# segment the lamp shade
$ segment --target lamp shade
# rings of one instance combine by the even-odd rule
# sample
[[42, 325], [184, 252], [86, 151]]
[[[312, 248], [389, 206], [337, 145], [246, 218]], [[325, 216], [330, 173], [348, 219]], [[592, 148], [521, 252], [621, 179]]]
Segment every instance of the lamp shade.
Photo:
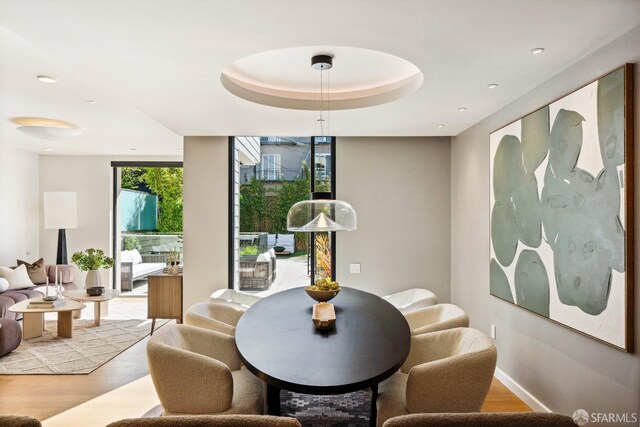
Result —
[[344, 231], [352, 231], [357, 229], [357, 216], [355, 210], [349, 203], [339, 200], [321, 199], [323, 200], [307, 200], [296, 203], [290, 208], [287, 218], [287, 229], [291, 231], [304, 232], [321, 232]]
[[44, 192], [44, 229], [73, 229], [77, 228], [77, 193], [73, 192]]

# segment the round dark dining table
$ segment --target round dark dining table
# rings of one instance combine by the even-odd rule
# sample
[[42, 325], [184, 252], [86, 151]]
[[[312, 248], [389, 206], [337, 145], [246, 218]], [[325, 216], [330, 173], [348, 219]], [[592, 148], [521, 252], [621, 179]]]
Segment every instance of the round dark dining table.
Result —
[[410, 329], [403, 315], [387, 301], [373, 294], [347, 287], [342, 287], [339, 294], [329, 302], [334, 304], [336, 316], [335, 328], [327, 330], [316, 329], [311, 318], [314, 302], [302, 288], [294, 288], [271, 295], [251, 306], [240, 319], [236, 328], [236, 344], [242, 361], [251, 372], [267, 383], [267, 406], [269, 415], [280, 415], [280, 389], [307, 394], [323, 395], [347, 393], [368, 388], [372, 389], [371, 415], [370, 424], [376, 425], [376, 401], [378, 384], [396, 372], [404, 362], [410, 349]]

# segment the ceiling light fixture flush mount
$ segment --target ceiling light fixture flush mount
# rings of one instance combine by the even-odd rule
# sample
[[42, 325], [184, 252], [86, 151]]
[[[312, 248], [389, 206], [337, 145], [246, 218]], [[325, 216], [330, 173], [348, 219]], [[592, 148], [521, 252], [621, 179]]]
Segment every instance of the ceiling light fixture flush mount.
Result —
[[44, 75], [37, 75], [36, 77], [39, 81], [47, 83], [55, 83], [56, 81], [56, 79], [50, 76]]
[[465, 107], [459, 107], [458, 110], [459, 112], [463, 112], [467, 110], [467, 108]]
[[498, 87], [498, 84], [494, 83], [490, 84], [488, 86], [489, 89], [494, 89]]
[[[321, 55], [316, 55], [311, 58], [311, 66], [319, 75], [319, 92], [316, 97], [318, 116], [316, 120], [317, 127], [314, 133], [323, 136], [329, 133], [328, 123], [330, 104], [329, 96], [330, 90], [329, 75], [328, 71], [333, 67], [333, 57], [325, 54], [319, 54]], [[325, 95], [325, 88], [327, 89]]]
[[546, 50], [544, 48], [540, 47], [536, 48], [534, 48], [529, 51], [529, 53], [533, 55], [537, 55], [542, 53]]
[[11, 119], [12, 122], [18, 125], [17, 130], [35, 138], [50, 140], [63, 140], [75, 137], [82, 134], [82, 130], [74, 124], [60, 120], [47, 118], [33, 117], [16, 117]]

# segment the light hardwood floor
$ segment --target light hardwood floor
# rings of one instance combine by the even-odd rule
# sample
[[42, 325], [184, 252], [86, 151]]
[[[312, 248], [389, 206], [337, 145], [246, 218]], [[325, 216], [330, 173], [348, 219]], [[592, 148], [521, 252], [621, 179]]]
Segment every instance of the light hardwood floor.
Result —
[[[146, 352], [147, 337], [90, 374], [86, 375], [0, 375], [0, 414], [28, 415], [44, 420], [82, 404], [148, 375]], [[510, 412], [531, 411], [529, 407], [495, 378], [482, 410], [489, 412]], [[151, 408], [140, 407], [140, 417]], [[111, 408], [104, 407], [104, 411], [109, 412]]]

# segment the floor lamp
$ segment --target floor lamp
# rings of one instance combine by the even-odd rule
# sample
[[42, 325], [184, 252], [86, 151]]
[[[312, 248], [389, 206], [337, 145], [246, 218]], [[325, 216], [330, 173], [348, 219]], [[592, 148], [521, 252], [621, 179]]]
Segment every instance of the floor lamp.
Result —
[[77, 228], [77, 194], [74, 192], [44, 192], [44, 229], [58, 229], [58, 236], [56, 264], [68, 264], [66, 238], [66, 229], [73, 229]]

